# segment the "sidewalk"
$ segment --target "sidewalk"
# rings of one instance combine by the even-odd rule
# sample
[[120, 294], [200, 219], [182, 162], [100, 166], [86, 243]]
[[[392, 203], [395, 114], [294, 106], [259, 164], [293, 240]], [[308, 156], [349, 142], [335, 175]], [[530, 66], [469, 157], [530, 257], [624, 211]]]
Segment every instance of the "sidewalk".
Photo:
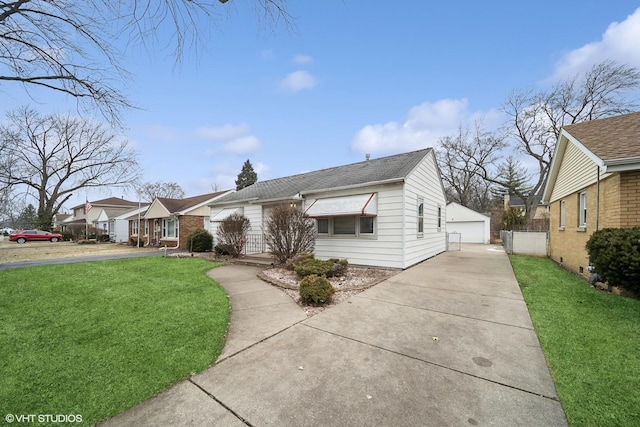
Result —
[[445, 253], [407, 270], [335, 307], [306, 320], [301, 310], [279, 291], [255, 278], [256, 268], [229, 265], [212, 271], [210, 275], [229, 291], [232, 307], [231, 329], [227, 346], [217, 364], [208, 370], [107, 421], [103, 425], [321, 426], [361, 426], [380, 425], [413, 426], [473, 425], [519, 426], [566, 426], [566, 421], [528, 313], [506, 255], [499, 247], [463, 245], [462, 251]]

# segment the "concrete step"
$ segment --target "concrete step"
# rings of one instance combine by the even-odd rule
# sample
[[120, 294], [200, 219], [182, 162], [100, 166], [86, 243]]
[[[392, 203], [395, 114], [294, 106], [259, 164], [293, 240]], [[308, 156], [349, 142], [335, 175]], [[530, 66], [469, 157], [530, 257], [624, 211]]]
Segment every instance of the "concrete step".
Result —
[[272, 266], [275, 261], [272, 255], [268, 253], [262, 253], [258, 254], [252, 254], [246, 255], [238, 259], [237, 263], [248, 265], [263, 266], [268, 267]]

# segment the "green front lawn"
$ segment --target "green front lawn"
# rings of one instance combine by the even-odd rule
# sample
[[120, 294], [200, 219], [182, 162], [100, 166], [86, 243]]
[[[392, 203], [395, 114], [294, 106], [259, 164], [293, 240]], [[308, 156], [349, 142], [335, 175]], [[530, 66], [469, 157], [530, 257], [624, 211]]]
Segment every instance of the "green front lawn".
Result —
[[222, 350], [229, 319], [229, 301], [223, 289], [206, 276], [206, 272], [216, 266], [205, 259], [141, 258], [75, 264], [42, 266], [0, 271], [0, 404], [3, 414], [81, 414], [84, 425], [92, 424], [134, 406], [192, 373], [204, 370], [215, 360]]
[[640, 300], [609, 294], [591, 288], [588, 283], [561, 268], [548, 259], [520, 256], [511, 256], [511, 261], [549, 365], [562, 404], [571, 426], [640, 426]]

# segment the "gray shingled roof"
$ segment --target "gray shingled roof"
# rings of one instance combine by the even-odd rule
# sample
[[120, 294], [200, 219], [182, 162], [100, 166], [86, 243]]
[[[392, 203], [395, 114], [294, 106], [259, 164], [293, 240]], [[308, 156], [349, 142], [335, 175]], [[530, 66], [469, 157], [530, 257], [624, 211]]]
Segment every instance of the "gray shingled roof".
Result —
[[341, 188], [389, 180], [405, 178], [432, 149], [428, 148], [422, 150], [369, 160], [351, 164], [296, 175], [258, 182], [241, 190], [223, 197], [215, 201], [212, 206], [226, 203], [248, 201], [252, 200], [259, 201], [284, 199], [293, 197], [298, 193], [304, 194], [319, 190], [334, 188]]
[[565, 126], [564, 130], [574, 137], [590, 151], [603, 160], [609, 160], [631, 158], [640, 156], [640, 112], [628, 114], [584, 122], [577, 124]]

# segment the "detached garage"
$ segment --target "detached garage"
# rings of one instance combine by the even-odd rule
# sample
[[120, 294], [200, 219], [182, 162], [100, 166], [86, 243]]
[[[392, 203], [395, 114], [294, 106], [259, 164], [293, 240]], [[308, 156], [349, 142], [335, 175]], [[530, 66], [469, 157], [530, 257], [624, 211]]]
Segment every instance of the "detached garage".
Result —
[[461, 234], [461, 243], [475, 243], [490, 244], [490, 217], [482, 214], [456, 203], [453, 202], [447, 205], [446, 214], [446, 225], [448, 233], [457, 233]]

